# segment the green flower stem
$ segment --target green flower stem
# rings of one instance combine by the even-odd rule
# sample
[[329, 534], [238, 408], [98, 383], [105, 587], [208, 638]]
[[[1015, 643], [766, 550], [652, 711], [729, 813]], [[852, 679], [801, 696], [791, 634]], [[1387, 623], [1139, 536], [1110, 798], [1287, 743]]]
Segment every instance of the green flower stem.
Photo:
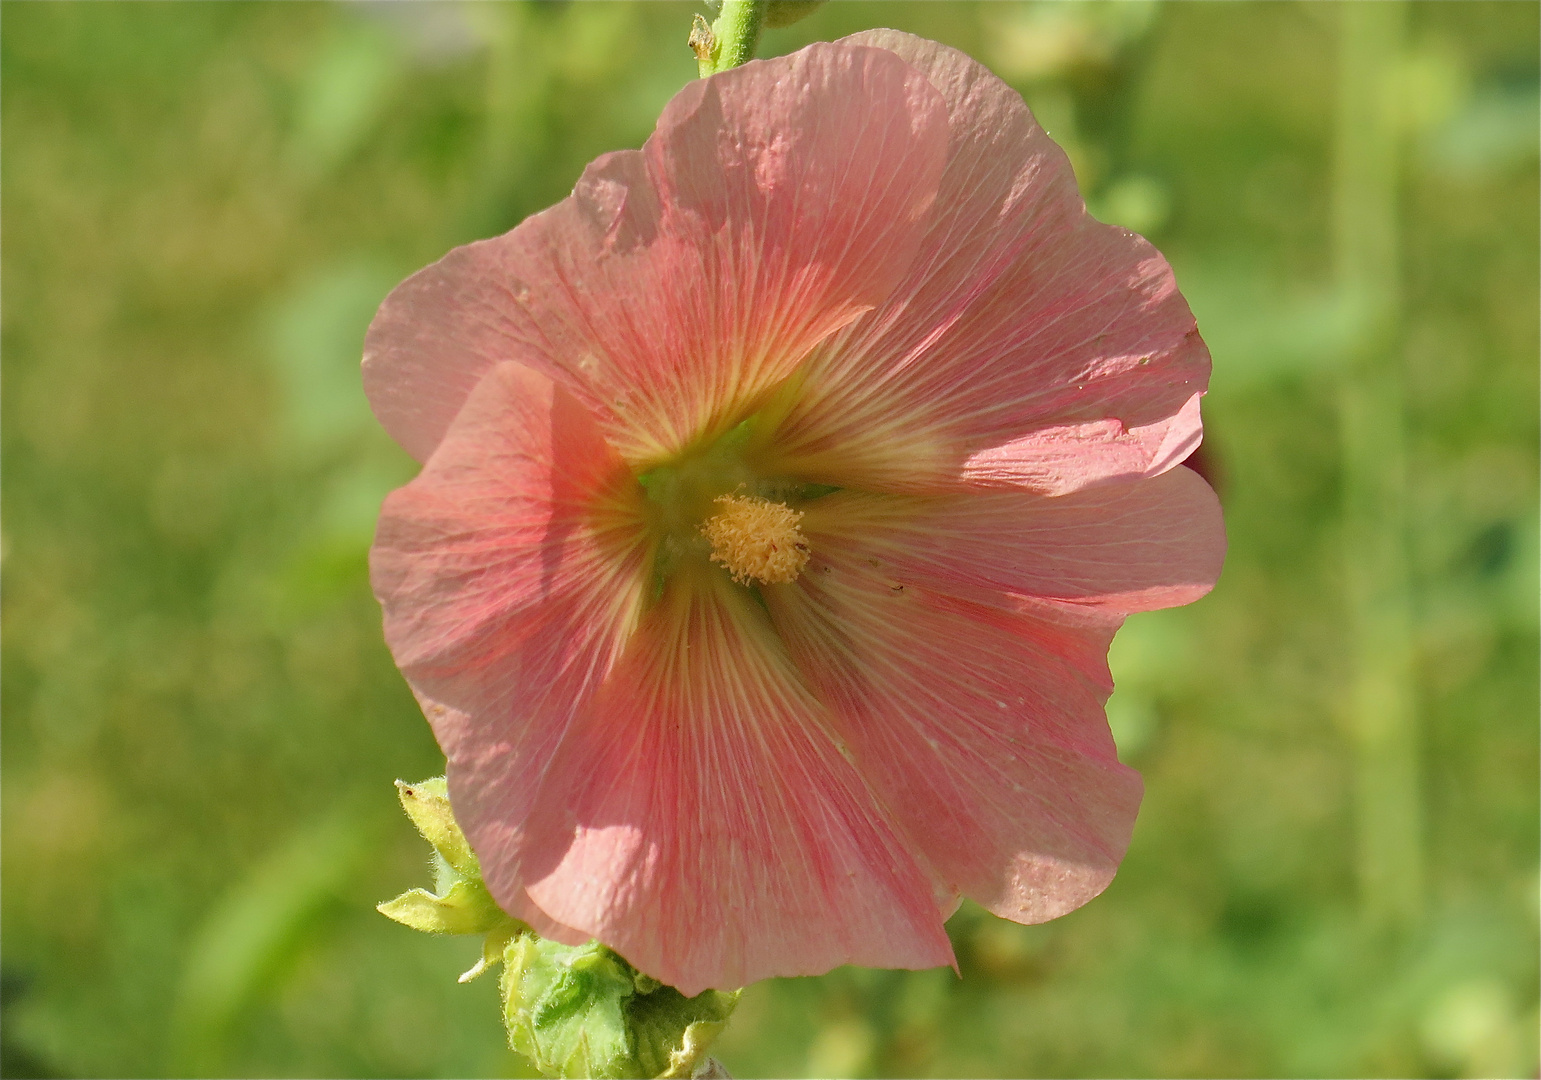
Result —
[[[711, 25], [707, 40], [696, 46], [700, 76], [705, 77], [738, 66], [754, 58], [769, 5], [768, 0], [724, 0], [719, 16]], [[693, 43], [698, 38], [692, 34]]]

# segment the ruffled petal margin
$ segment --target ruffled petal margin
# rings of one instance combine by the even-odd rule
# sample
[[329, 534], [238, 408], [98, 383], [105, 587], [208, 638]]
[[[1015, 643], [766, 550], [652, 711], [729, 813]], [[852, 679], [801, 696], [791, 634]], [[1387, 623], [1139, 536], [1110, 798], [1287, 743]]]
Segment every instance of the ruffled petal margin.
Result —
[[1111, 881], [1129, 841], [1143, 788], [1137, 774], [1119, 763], [1102, 707], [1113, 687], [1106, 660], [1108, 646], [1125, 613], [1189, 603], [1211, 589], [1220, 572], [1225, 538], [1217, 499], [1203, 479], [1181, 467], [1155, 478], [1113, 482], [1054, 497], [1018, 490], [929, 497], [838, 492], [809, 504], [802, 524], [814, 556], [796, 585], [763, 591], [774, 623], [808, 682], [831, 710], [859, 768], [946, 884], [1007, 918], [1029, 923], [1052, 919], [1092, 899]]
[[363, 382], [375, 412], [392, 436], [420, 461], [426, 459], [477, 382], [497, 362], [517, 359], [562, 384], [589, 408], [610, 443], [633, 465], [659, 461], [736, 423], [755, 399], [787, 376], [819, 341], [885, 300], [914, 255], [937, 190], [949, 138], [946, 105], [928, 79], [889, 50], [846, 44], [817, 44], [788, 57], [760, 61], [690, 84], [669, 103], [643, 150], [612, 153], [591, 164], [570, 198], [497, 238], [461, 247], [406, 281], [387, 298], [366, 337]]
[[1138, 774], [1118, 762], [1102, 708], [1111, 687], [1104, 658], [1121, 616], [1092, 609], [1078, 611], [1024, 601], [1014, 609], [988, 606], [895, 581], [861, 543], [825, 540], [802, 580], [765, 593], [774, 623], [803, 674], [831, 711], [856, 765], [946, 884], [1009, 920], [1033, 923], [1055, 918], [1095, 897], [1111, 881], [1128, 843], [1143, 790]]
[[1087, 216], [1069, 161], [1032, 117], [1018, 93], [962, 52], [905, 34], [877, 29], [844, 40], [891, 50], [926, 75], [947, 100], [953, 141], [924, 243], [885, 305], [822, 344], [801, 373], [795, 402], [776, 437], [785, 471], [838, 485], [888, 491], [934, 491], [999, 484], [1058, 494], [1112, 477], [1154, 475], [1176, 465], [1199, 443], [1198, 399], [1208, 384], [1209, 355], [1165, 259], [1144, 238]]

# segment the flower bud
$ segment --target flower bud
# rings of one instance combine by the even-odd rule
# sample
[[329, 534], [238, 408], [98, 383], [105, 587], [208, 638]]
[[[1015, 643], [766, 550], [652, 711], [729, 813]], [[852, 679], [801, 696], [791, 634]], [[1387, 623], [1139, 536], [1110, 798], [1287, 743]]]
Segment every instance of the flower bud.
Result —
[[416, 887], [377, 907], [383, 915], [419, 931], [441, 934], [485, 934], [481, 959], [458, 980], [468, 983], [501, 961], [505, 966], [500, 983], [509, 1046], [527, 1056], [544, 1075], [555, 1077], [689, 1077], [708, 1062], [704, 1055], [736, 1004], [739, 994], [708, 990], [692, 998], [631, 966], [625, 959], [598, 941], [572, 947], [538, 937], [525, 923], [502, 912], [482, 882], [479, 864], [454, 818], [442, 776], [416, 784], [396, 783], [401, 803], [418, 830], [435, 848], [436, 892]]
[[691, 999], [632, 968], [624, 959], [596, 940], [574, 948], [526, 934], [511, 940], [505, 950], [502, 983], [505, 1019], [511, 1047], [526, 1055], [546, 1076], [628, 1077], [691, 1077], [704, 1060], [707, 1048], [726, 1023], [739, 994], [708, 990]]

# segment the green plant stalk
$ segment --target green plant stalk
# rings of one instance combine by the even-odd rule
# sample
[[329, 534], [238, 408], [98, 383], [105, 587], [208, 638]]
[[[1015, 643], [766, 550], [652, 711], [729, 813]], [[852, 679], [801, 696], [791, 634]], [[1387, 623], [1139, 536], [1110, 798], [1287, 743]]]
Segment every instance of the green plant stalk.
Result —
[[1368, 315], [1339, 383], [1345, 598], [1352, 670], [1345, 700], [1345, 718], [1355, 754], [1357, 867], [1363, 912], [1369, 924], [1387, 929], [1411, 927], [1421, 915], [1424, 887], [1422, 814], [1411, 580], [1408, 555], [1407, 466], [1400, 322], [1402, 313], [1398, 199], [1398, 107], [1393, 79], [1405, 29], [1405, 6], [1399, 2], [1342, 4], [1333, 210], [1335, 278], [1341, 294], [1361, 300]]
[[765, 21], [768, 0], [724, 0], [719, 16], [711, 25], [711, 41], [707, 54], [698, 59], [700, 76], [705, 77], [741, 65], [754, 58]]

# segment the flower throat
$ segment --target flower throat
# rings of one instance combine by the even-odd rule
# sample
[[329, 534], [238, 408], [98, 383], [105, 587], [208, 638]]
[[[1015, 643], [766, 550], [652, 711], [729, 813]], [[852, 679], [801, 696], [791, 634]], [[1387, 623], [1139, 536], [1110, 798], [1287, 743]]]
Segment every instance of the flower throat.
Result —
[[772, 474], [775, 470], [764, 468], [751, 436], [757, 416], [744, 421], [708, 445], [643, 473], [638, 479], [647, 493], [652, 523], [659, 541], [657, 569], [661, 580], [692, 563], [704, 569], [714, 563], [742, 586], [787, 584], [795, 581], [806, 567], [812, 550], [800, 526], [802, 504], [836, 489]]

